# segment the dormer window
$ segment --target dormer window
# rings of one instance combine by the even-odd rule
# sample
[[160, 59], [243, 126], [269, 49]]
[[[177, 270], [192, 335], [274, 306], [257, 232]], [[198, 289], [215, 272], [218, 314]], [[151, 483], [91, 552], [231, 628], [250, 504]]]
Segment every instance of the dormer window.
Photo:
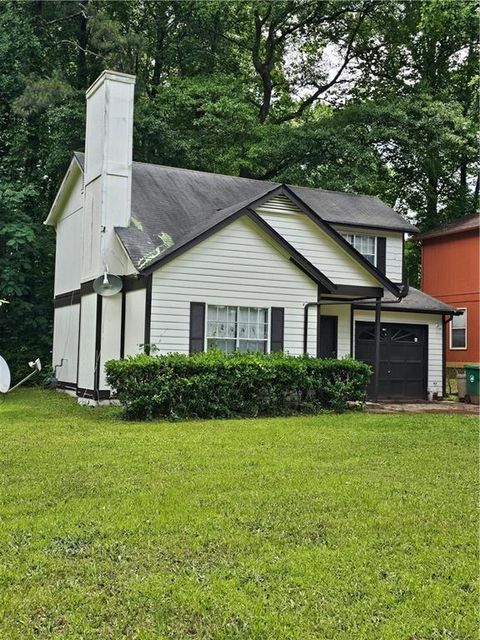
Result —
[[342, 236], [373, 265], [376, 266], [376, 237], [364, 234], [343, 233]]

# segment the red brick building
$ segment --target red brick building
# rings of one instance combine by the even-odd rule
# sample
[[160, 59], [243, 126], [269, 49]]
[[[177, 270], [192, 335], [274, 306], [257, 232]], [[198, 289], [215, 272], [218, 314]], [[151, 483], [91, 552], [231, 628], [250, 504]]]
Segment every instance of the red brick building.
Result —
[[464, 309], [464, 315], [454, 316], [447, 326], [445, 334], [446, 364], [447, 368], [460, 368], [469, 363], [480, 363], [480, 215], [474, 214], [460, 219], [444, 227], [418, 236], [422, 246], [422, 267], [421, 290], [459, 309]]

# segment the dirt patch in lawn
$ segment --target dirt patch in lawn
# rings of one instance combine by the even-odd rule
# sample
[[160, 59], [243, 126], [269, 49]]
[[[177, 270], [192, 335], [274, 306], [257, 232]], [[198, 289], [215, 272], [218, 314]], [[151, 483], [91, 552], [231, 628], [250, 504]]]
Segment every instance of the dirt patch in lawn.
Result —
[[480, 408], [478, 405], [452, 401], [440, 401], [436, 402], [404, 402], [400, 403], [386, 402], [367, 402], [365, 406], [365, 410], [370, 413], [431, 413], [454, 414], [480, 416]]

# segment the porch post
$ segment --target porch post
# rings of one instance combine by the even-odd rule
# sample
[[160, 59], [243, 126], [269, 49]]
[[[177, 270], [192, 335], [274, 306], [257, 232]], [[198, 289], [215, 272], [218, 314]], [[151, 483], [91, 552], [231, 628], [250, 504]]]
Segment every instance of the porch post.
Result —
[[375, 353], [374, 376], [374, 400], [378, 401], [379, 392], [380, 362], [380, 346], [381, 324], [381, 298], [377, 296], [375, 306]]
[[306, 303], [304, 309], [304, 325], [303, 346], [303, 352], [304, 356], [307, 352], [308, 340], [308, 315], [309, 305], [310, 304]]
[[316, 348], [316, 356], [318, 359], [320, 352], [321, 327], [321, 295], [319, 290], [317, 298], [317, 325]]

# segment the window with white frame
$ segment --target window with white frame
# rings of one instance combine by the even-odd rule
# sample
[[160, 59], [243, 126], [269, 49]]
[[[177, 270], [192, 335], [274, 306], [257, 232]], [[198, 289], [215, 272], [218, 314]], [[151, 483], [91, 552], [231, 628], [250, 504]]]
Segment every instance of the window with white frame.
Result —
[[450, 349], [467, 349], [467, 309], [458, 309], [463, 311], [463, 315], [453, 316], [451, 323], [450, 336]]
[[376, 264], [376, 237], [363, 234], [342, 233], [343, 237], [370, 262], [375, 266]]
[[219, 349], [227, 354], [236, 351], [244, 353], [249, 352], [255, 352], [266, 353], [268, 340], [268, 309], [264, 308], [212, 305], [208, 305], [206, 329], [207, 349]]

